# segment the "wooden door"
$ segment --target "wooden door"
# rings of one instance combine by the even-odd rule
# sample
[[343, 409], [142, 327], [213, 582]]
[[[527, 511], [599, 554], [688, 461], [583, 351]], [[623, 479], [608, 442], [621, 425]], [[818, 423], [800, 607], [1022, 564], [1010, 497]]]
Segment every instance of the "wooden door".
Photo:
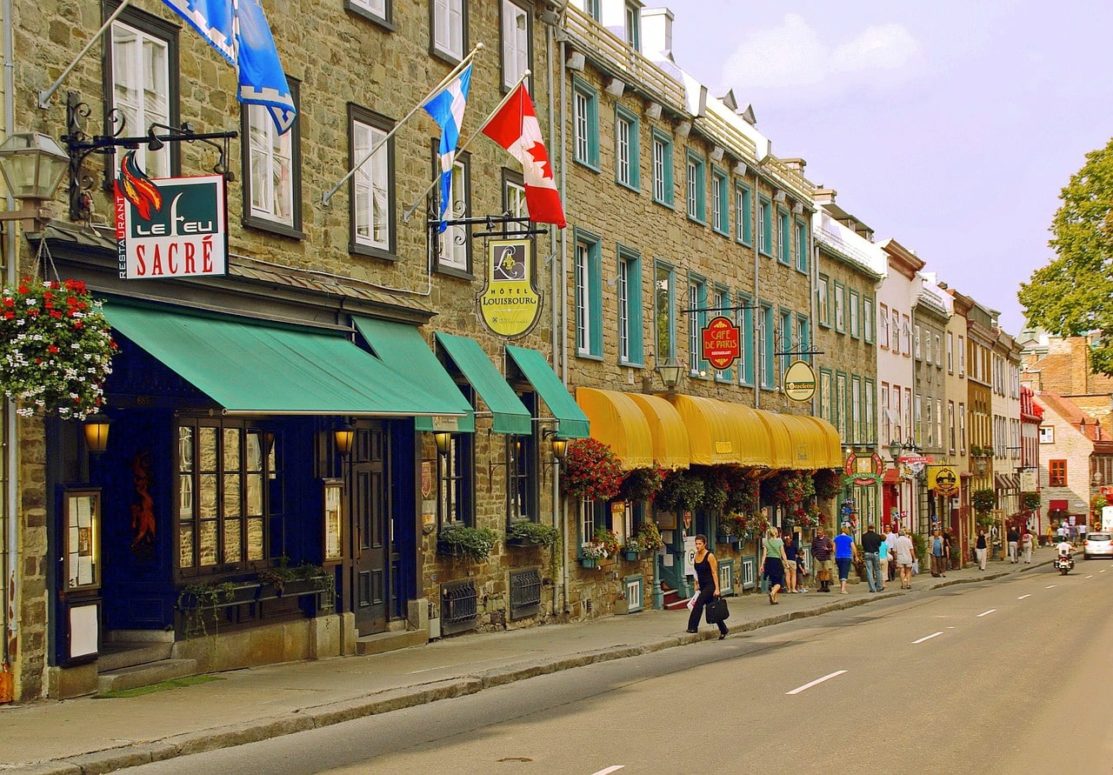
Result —
[[358, 426], [352, 449], [349, 471], [350, 534], [352, 538], [352, 566], [350, 598], [355, 615], [357, 632], [362, 635], [385, 631], [390, 603], [391, 577], [391, 538], [389, 529], [390, 493], [387, 486], [388, 438], [382, 425], [377, 423]]

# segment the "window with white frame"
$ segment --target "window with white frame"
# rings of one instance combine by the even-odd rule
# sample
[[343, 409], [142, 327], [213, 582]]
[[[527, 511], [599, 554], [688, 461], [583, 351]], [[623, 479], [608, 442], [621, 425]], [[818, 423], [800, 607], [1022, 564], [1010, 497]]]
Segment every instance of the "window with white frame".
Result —
[[634, 51], [640, 51], [640, 9], [638, 4], [632, 4], [628, 3], [625, 8], [625, 26], [626, 42]]
[[966, 372], [966, 355], [964, 337], [960, 336], [958, 338], [958, 352], [959, 374], [960, 377], [964, 377]]
[[964, 403], [960, 402], [958, 411], [959, 455], [966, 455], [966, 408]]
[[855, 442], [859, 443], [863, 442], [862, 409], [861, 395], [862, 387], [862, 383], [860, 377], [853, 376], [851, 382], [851, 436]]
[[836, 330], [840, 332], [845, 331], [846, 320], [845, 309], [844, 287], [836, 281], [834, 288], [834, 322]]
[[1039, 444], [1053, 444], [1055, 440], [1054, 426], [1039, 426]]
[[[125, 135], [145, 135], [152, 123], [171, 125], [171, 103], [176, 99], [177, 84], [171, 84], [171, 58], [176, 56], [176, 49], [171, 51], [171, 41], [154, 33], [154, 22], [147, 30], [116, 20], [111, 27], [111, 108], [117, 110], [125, 121]], [[136, 148], [136, 160], [149, 177], [168, 177], [171, 173], [171, 144], [167, 143], [159, 151], [152, 151], [143, 143]]]
[[866, 379], [864, 383], [863, 396], [864, 410], [865, 436], [863, 442], [871, 444], [877, 442], [876, 434], [875, 393], [874, 395], [875, 385], [871, 379]]
[[922, 358], [921, 340], [922, 336], [921, 326], [916, 323], [914, 330], [914, 356], [917, 360], [921, 360]]
[[934, 415], [935, 421], [934, 425], [935, 429], [935, 442], [937, 446], [943, 447], [943, 416], [942, 399], [936, 397], [935, 402], [935, 410]]
[[863, 337], [865, 341], [871, 345], [874, 341], [874, 298], [869, 296], [864, 296], [862, 302], [862, 325]]
[[912, 335], [910, 319], [908, 315], [902, 315], [902, 323], [901, 327], [902, 341], [902, 350], [905, 355], [911, 355], [911, 337]]
[[641, 261], [637, 253], [620, 247], [618, 251], [617, 279], [616, 288], [618, 297], [619, 329], [619, 361], [623, 364], [640, 364], [644, 362], [642, 339], [642, 326], [643, 316], [641, 300]]
[[748, 187], [739, 185], [735, 190], [735, 205], [736, 239], [747, 245], [752, 245], [753, 215], [752, 192]]
[[501, 5], [502, 70], [503, 88], [509, 89], [515, 85], [530, 67], [530, 17], [528, 11], [512, 0], [502, 0]]
[[520, 174], [504, 172], [503, 205], [504, 212], [514, 218], [528, 218], [528, 210], [526, 202], [524, 186]]
[[[268, 110], [264, 106], [250, 105], [243, 111], [244, 133], [247, 138], [247, 171], [244, 189], [248, 215], [247, 220], [250, 225], [293, 234], [300, 229], [300, 178], [299, 159], [300, 121], [295, 121], [290, 129], [280, 135]], [[288, 78], [295, 106], [298, 102], [298, 83]]]
[[860, 305], [860, 297], [857, 291], [851, 290], [849, 293], [849, 332], [852, 337], [856, 338], [860, 338], [860, 319], [859, 315]]
[[888, 383], [881, 382], [879, 399], [881, 410], [881, 425], [882, 437], [878, 440], [883, 444], [889, 444], [892, 439], [891, 432], [890, 401], [890, 392]]
[[954, 455], [956, 448], [956, 442], [955, 407], [954, 402], [949, 400], [947, 406], [948, 451]]
[[588, 85], [578, 82], [574, 85], [572, 102], [573, 112], [573, 152], [575, 161], [597, 169], [599, 161], [599, 153], [598, 96]]
[[[470, 244], [465, 225], [448, 225], [445, 230], [438, 235], [438, 264], [440, 268], [447, 268], [467, 273], [471, 273]], [[469, 213], [469, 176], [470, 166], [467, 154], [459, 154], [454, 162], [450, 190], [450, 201], [445, 216], [448, 220], [466, 218]]]
[[630, 298], [629, 294], [630, 282], [630, 270], [629, 261], [620, 258], [618, 265], [616, 288], [618, 311], [619, 338], [618, 345], [620, 362], [629, 362], [630, 358]]
[[353, 108], [351, 112], [351, 162], [353, 166], [365, 157], [374, 147], [375, 153], [355, 171], [351, 179], [352, 235], [353, 249], [382, 254], [394, 253], [393, 202], [393, 138], [383, 142], [393, 125], [391, 121], [375, 114]]
[[615, 161], [616, 181], [621, 185], [635, 189], [639, 188], [639, 123], [636, 117], [616, 105], [615, 122]]
[[759, 206], [759, 232], [758, 236], [759, 244], [759, 252], [771, 256], [773, 249], [773, 219], [772, 204], [769, 200], [761, 199]]
[[673, 202], [672, 145], [671, 141], [658, 134], [654, 133], [652, 145], [653, 191], [653, 200], [658, 203], [672, 207]]
[[817, 282], [817, 298], [818, 320], [821, 326], [830, 326], [829, 299], [829, 281], [827, 277], [819, 274]]
[[946, 332], [946, 364], [948, 373], [954, 374], [954, 336], [952, 332]]
[[888, 349], [890, 345], [890, 334], [889, 313], [887, 305], [880, 303], [879, 308], [878, 322], [879, 324], [879, 345], [881, 348]]
[[706, 216], [705, 181], [705, 162], [697, 157], [689, 155], [687, 161], [687, 214], [691, 219], [703, 222]]
[[706, 307], [707, 289], [703, 280], [696, 278], [690, 278], [689, 283], [688, 305], [689, 355], [689, 369], [693, 376], [703, 376], [701, 356], [701, 329], [705, 323], [707, 313], [701, 310]]
[[711, 183], [711, 224], [713, 229], [722, 235], [729, 236], [729, 215], [728, 186], [726, 174], [713, 169]]
[[841, 439], [849, 439], [848, 422], [849, 419], [847, 409], [848, 405], [847, 398], [847, 378], [845, 374], [840, 373], [836, 375], [836, 389], [835, 393], [838, 410], [838, 419], [837, 428]]
[[370, 16], [373, 20], [382, 22], [391, 23], [392, 15], [392, 0], [347, 0], [349, 9], [366, 12], [362, 15]]
[[466, 41], [465, 27], [466, 23], [466, 0], [432, 0], [432, 42], [434, 52], [459, 61], [464, 57]]
[[575, 279], [576, 340], [577, 353], [582, 356], [598, 356], [602, 354], [601, 308], [600, 265], [599, 242], [584, 238], [576, 240], [574, 265]]
[[901, 350], [900, 341], [901, 343], [901, 337], [900, 314], [898, 310], [892, 309], [890, 343], [891, 349], [894, 354], [900, 354]]

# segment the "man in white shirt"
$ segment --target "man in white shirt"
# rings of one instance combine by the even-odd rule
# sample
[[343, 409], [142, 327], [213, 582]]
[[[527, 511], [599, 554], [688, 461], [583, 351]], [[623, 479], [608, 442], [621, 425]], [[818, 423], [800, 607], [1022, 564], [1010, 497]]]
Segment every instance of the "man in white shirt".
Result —
[[1064, 540], [1057, 544], [1057, 551], [1059, 556], [1071, 557], [1073, 546], [1069, 541]]

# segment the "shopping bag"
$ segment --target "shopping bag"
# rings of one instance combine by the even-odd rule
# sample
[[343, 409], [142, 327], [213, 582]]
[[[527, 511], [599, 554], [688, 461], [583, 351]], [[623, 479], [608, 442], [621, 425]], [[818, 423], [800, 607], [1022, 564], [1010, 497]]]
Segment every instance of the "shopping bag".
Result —
[[918, 560], [913, 560], [911, 570], [912, 575], [918, 575], [920, 571], [920, 568]]
[[726, 600], [721, 597], [717, 597], [708, 602], [705, 609], [705, 614], [707, 623], [712, 624], [726, 620], [730, 615]]
[[697, 592], [688, 600], [686, 605], [689, 610], [693, 609], [699, 596], [699, 592]]

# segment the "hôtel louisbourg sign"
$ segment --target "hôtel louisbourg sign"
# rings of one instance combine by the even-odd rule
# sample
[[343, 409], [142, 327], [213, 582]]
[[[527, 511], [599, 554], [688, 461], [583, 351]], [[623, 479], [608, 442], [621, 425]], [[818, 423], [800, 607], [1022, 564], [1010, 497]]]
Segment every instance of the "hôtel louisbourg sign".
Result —
[[227, 270], [227, 239], [225, 181], [222, 175], [151, 179], [136, 164], [133, 152], [128, 152], [121, 161], [115, 195], [115, 218], [120, 278], [126, 279], [161, 279], [194, 276], [223, 276]]

